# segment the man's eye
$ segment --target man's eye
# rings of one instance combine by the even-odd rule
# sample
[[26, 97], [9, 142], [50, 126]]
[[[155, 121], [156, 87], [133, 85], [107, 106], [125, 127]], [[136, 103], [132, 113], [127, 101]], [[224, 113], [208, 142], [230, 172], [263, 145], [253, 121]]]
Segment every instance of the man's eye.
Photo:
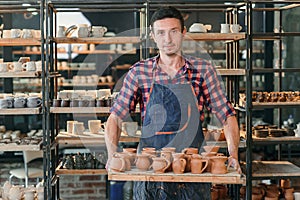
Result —
[[163, 35], [165, 33], [162, 31], [158, 31], [157, 34], [159, 35]]
[[172, 30], [171, 32], [172, 34], [176, 34], [180, 32], [177, 30]]

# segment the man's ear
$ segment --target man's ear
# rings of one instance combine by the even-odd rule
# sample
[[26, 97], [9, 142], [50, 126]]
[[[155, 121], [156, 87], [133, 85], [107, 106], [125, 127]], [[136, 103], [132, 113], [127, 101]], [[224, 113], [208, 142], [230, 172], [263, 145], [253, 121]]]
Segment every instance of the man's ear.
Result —
[[185, 25], [182, 32], [183, 36], [187, 33], [187, 29]]

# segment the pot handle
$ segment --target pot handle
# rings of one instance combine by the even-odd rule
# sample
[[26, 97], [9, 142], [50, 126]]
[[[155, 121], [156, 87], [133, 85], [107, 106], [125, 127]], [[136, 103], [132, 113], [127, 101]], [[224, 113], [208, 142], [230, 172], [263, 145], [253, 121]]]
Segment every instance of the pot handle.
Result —
[[202, 172], [207, 168], [208, 164], [208, 160], [204, 159], [201, 160], [202, 163], [205, 162], [205, 166], [202, 168], [200, 173], [204, 173]]

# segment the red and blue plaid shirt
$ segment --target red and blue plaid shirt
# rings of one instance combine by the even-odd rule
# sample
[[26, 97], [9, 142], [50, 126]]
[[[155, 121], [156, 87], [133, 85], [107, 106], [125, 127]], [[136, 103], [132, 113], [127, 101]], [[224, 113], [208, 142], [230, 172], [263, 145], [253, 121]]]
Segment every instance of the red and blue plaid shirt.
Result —
[[[188, 79], [192, 84], [198, 102], [198, 106], [201, 121], [204, 121], [204, 105], [212, 113], [214, 113], [221, 122], [224, 123], [228, 116], [235, 115], [235, 111], [231, 104], [228, 100], [222, 86], [222, 81], [213, 66], [208, 61], [198, 58], [184, 56], [185, 64], [177, 73], [174, 78], [170, 78], [167, 73], [162, 70], [158, 65], [159, 55], [152, 58], [138, 62], [131, 67], [126, 76], [119, 94], [110, 112], [123, 119], [131, 112], [135, 112], [136, 105], [139, 101], [142, 118], [144, 119], [147, 102], [149, 98], [153, 77], [155, 78], [155, 82], [159, 84], [175, 84], [186, 83]], [[189, 76], [188, 69], [191, 72]]]

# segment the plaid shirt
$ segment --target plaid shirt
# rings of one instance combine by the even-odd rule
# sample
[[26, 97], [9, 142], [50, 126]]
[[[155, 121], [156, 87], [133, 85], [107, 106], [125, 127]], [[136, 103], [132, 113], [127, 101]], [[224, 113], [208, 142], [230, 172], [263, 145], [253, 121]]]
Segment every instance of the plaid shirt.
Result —
[[[220, 121], [224, 123], [228, 116], [235, 115], [235, 112], [231, 104], [227, 98], [221, 84], [222, 81], [214, 68], [210, 63], [202, 59], [191, 57], [184, 57], [185, 61], [185, 65], [178, 71], [174, 78], [170, 78], [158, 65], [159, 55], [152, 58], [138, 62], [131, 67], [126, 76], [119, 94], [110, 112], [123, 119], [131, 112], [135, 111], [136, 104], [140, 101], [140, 106], [142, 118], [144, 118], [146, 109], [145, 105], [146, 105], [149, 98], [153, 77], [155, 78], [155, 82], [159, 84], [176, 84], [185, 83], [189, 80], [191, 82], [198, 102], [198, 106], [201, 121], [204, 121], [204, 114], [203, 109], [205, 105], [209, 111], [215, 114]], [[190, 70], [190, 76], [187, 70]]]

